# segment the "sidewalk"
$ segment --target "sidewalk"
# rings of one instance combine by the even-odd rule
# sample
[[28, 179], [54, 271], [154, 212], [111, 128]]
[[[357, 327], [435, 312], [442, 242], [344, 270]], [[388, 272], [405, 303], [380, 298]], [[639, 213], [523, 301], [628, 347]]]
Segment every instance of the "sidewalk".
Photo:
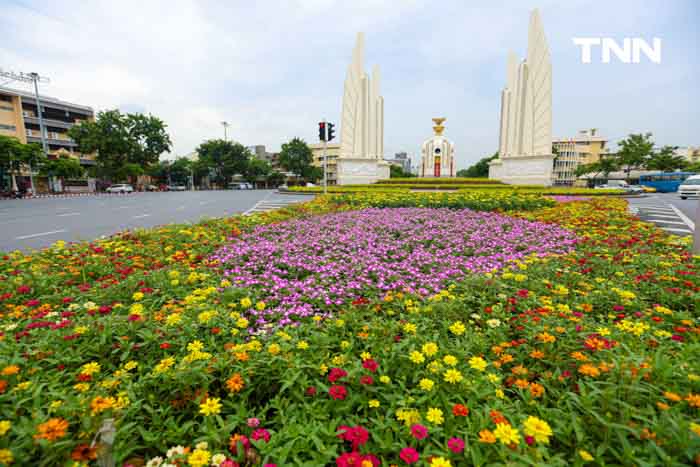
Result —
[[46, 194], [40, 194], [28, 196], [21, 198], [4, 197], [0, 197], [0, 201], [9, 200], [17, 200], [15, 199], [24, 200], [38, 199], [51, 198], [67, 198], [71, 197], [92, 196], [127, 196], [131, 194], [144, 193], [135, 191], [131, 193], [112, 193], [100, 192], [78, 193], [68, 193]]

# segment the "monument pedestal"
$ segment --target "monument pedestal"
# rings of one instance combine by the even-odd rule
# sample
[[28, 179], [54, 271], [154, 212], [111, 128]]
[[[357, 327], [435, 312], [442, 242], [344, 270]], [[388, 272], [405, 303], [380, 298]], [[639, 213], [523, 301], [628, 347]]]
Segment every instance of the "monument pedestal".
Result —
[[337, 159], [337, 185], [368, 184], [374, 183], [379, 180], [390, 179], [390, 164], [382, 160], [366, 158], [359, 158], [341, 157]]
[[554, 155], [533, 155], [531, 156], [514, 156], [506, 158], [499, 158], [492, 161], [489, 165], [489, 179], [497, 179], [507, 184], [526, 185], [536, 185], [551, 186], [553, 178], [553, 167]]

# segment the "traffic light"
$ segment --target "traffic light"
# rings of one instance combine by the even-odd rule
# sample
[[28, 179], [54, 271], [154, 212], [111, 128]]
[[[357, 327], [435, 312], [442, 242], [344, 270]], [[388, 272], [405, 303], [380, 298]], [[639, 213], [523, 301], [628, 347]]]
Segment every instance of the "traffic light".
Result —
[[330, 141], [334, 139], [334, 129], [335, 125], [331, 123], [328, 123], [327, 126], [328, 126], [327, 131], [327, 141]]
[[326, 126], [325, 122], [319, 122], [319, 140], [322, 141], [326, 141]]

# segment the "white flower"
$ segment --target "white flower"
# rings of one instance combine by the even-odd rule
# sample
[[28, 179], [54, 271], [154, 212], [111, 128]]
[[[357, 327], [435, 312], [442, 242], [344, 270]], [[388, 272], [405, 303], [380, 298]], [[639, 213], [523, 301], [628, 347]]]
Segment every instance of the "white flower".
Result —
[[174, 447], [173, 447], [166, 452], [167, 459], [168, 458], [170, 458], [176, 455], [181, 455], [185, 453], [185, 449], [183, 446], [179, 445]]
[[480, 315], [476, 313], [472, 313], [470, 316], [471, 318], [475, 320], [479, 320], [480, 319]]
[[212, 457], [211, 465], [217, 467], [221, 465], [226, 459], [226, 456], [223, 454], [217, 454]]
[[164, 460], [162, 457], [158, 456], [153, 458], [146, 463], [146, 467], [157, 467], [161, 466]]
[[85, 303], [83, 305], [86, 310], [91, 310], [98, 307], [96, 305], [94, 302], [89, 301]]
[[208, 443], [205, 441], [196, 444], [195, 449], [200, 450], [207, 450], [208, 448]]
[[493, 328], [497, 327], [501, 325], [501, 321], [497, 319], [490, 319], [486, 321], [486, 322], [489, 327]]
[[46, 317], [53, 317], [58, 315], [58, 312], [53, 311], [48, 313], [47, 312]]
[[12, 323], [5, 325], [3, 328], [4, 330], [11, 331], [17, 328], [18, 324], [16, 323]]

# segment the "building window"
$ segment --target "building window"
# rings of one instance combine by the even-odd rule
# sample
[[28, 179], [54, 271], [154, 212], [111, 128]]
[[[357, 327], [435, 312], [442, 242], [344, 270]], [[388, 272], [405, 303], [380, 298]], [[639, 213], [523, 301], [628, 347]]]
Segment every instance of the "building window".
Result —
[[0, 101], [8, 102], [12, 102], [12, 97], [7, 95], [0, 95]]
[[14, 111], [14, 108], [11, 106], [4, 105], [0, 105], [0, 110]]
[[0, 130], [16, 131], [16, 126], [3, 124], [0, 124]]

